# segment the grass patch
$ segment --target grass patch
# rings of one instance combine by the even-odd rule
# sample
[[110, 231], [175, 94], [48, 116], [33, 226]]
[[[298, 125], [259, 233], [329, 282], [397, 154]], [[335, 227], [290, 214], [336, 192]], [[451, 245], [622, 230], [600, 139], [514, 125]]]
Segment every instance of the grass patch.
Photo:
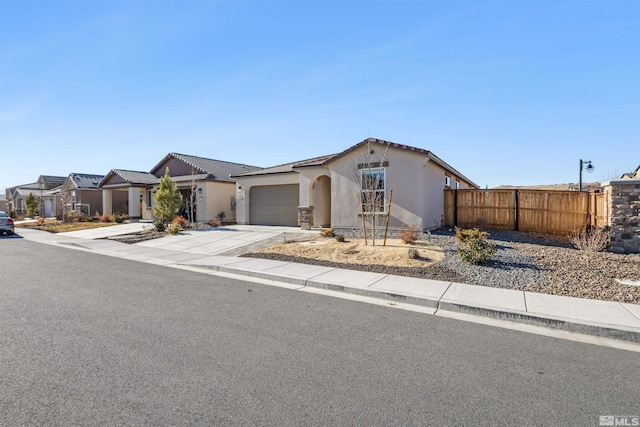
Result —
[[117, 225], [117, 223], [86, 222], [79, 222], [77, 223], [61, 224], [53, 225], [49, 225], [37, 227], [42, 230], [56, 233], [63, 232], [68, 232], [82, 230], [97, 228], [106, 227]]

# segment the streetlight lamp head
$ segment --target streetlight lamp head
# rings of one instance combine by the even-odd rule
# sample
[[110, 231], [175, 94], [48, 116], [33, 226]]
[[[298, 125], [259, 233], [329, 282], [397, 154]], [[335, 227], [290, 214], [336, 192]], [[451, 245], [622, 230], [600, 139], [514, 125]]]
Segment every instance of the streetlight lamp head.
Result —
[[586, 171], [588, 172], [592, 172], [594, 168], [594, 167], [591, 163], [591, 161], [589, 161], [586, 167]]

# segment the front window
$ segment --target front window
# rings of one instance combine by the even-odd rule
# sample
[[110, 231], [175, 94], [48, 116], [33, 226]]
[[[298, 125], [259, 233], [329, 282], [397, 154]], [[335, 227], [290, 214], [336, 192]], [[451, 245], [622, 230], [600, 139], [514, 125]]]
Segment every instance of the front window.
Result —
[[460, 188], [460, 181], [456, 180], [455, 184], [455, 188], [458, 189]]
[[386, 210], [385, 200], [386, 178], [385, 168], [376, 168], [372, 169], [361, 169], [362, 207], [363, 212], [368, 213], [384, 213]]
[[445, 176], [445, 186], [446, 188], [450, 188], [451, 186], [451, 180], [450, 176]]

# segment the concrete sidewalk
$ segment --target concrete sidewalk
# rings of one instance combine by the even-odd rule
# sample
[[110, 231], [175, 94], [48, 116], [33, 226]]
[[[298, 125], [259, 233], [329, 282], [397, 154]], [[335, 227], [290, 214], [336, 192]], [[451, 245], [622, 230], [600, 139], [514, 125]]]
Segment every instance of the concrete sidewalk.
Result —
[[640, 344], [640, 305], [558, 296], [451, 282], [437, 281], [262, 259], [215, 255], [228, 250], [284, 234], [297, 233], [299, 229], [281, 227], [245, 228], [234, 226], [214, 232], [210, 230], [184, 232], [176, 236], [169, 236], [132, 245], [110, 240], [103, 240], [99, 228], [92, 237], [91, 233], [76, 234], [70, 233], [53, 234], [39, 230], [20, 229], [19, 234], [26, 239], [83, 250], [126, 259], [179, 268], [186, 268], [203, 272], [230, 274], [288, 284], [293, 289], [306, 289], [313, 288], [346, 293], [393, 302], [421, 306], [426, 313], [454, 312], [505, 320], [559, 330], [631, 342]]

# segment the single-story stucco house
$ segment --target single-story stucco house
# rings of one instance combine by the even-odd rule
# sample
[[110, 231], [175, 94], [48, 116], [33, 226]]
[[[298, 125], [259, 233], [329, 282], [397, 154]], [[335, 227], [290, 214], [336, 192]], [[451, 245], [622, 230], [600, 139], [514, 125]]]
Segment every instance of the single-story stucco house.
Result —
[[132, 219], [154, 220], [152, 207], [156, 204], [154, 196], [159, 187], [159, 179], [164, 175], [167, 168], [172, 179], [176, 184], [183, 197], [183, 203], [180, 209], [180, 214], [188, 218], [191, 214], [191, 200], [193, 199], [194, 222], [210, 222], [223, 212], [225, 221], [236, 221], [236, 185], [232, 175], [261, 169], [258, 167], [178, 153], [169, 153], [149, 172], [131, 171], [119, 169], [111, 170], [100, 183], [106, 213], [112, 213], [118, 210], [117, 204], [126, 199], [128, 205], [127, 214]]
[[368, 138], [339, 153], [234, 175], [237, 182], [237, 223], [243, 224], [278, 225], [312, 227], [332, 227], [338, 230], [349, 230], [361, 227], [363, 211], [362, 206], [363, 182], [371, 182], [373, 177], [377, 181], [375, 190], [384, 201], [375, 214], [385, 216], [389, 213], [389, 226], [393, 228], [414, 225], [423, 230], [433, 229], [442, 225], [444, 211], [444, 189], [450, 188], [454, 189], [479, 188], [476, 184], [428, 150], [372, 138]]

